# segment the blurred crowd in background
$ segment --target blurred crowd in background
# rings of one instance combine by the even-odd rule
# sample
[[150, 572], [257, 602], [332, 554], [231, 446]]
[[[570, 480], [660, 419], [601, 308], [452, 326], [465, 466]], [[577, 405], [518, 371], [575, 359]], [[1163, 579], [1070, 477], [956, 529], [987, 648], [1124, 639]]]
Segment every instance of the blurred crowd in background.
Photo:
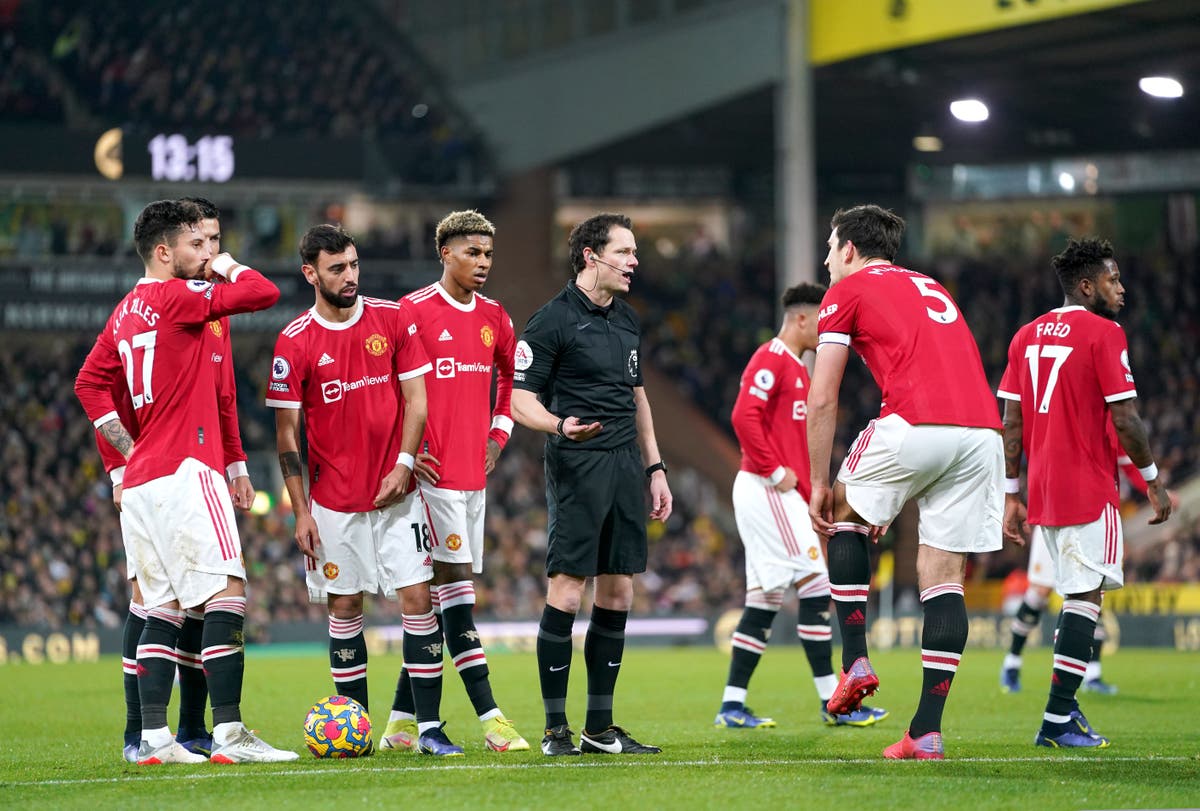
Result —
[[[30, 335], [0, 347], [0, 432], [0, 625], [119, 625], [128, 599], [119, 526], [90, 426], [73, 396], [72, 385], [92, 335]], [[773, 266], [767, 233], [748, 241], [748, 251], [683, 251], [669, 258], [647, 249], [631, 300], [646, 322], [646, 355], [726, 430], [741, 370], [755, 347], [777, 331]], [[1159, 463], [1175, 483], [1197, 472], [1200, 453], [1200, 325], [1187, 315], [1197, 311], [1197, 256], [1161, 249], [1129, 254], [1117, 249], [1127, 294], [1121, 321], [1128, 336], [1140, 403]], [[650, 525], [650, 568], [637, 582], [635, 614], [711, 614], [743, 604], [742, 553], [728, 504], [731, 481], [711, 481], [690, 470], [671, 470], [676, 511], [668, 523]], [[540, 437], [518, 427], [489, 482], [485, 570], [477, 589], [481, 616], [502, 619], [537, 617], [542, 606], [546, 518]], [[1009, 340], [1018, 325], [1063, 301], [1046, 254], [1011, 263], [989, 254], [956, 256], [947, 252], [924, 268], [939, 275], [953, 292], [976, 335], [990, 381], [999, 382]], [[241, 515], [242, 541], [250, 578], [251, 627], [262, 629], [271, 621], [324, 620], [325, 607], [307, 602], [302, 563], [292, 538], [290, 509], [278, 504], [265, 515]], [[275, 459], [273, 417], [262, 401], [273, 336], [234, 336], [243, 440], [248, 452]], [[1163, 543], [1131, 550], [1126, 565], [1129, 581], [1200, 582], [1200, 520], [1180, 515]], [[863, 364], [849, 366], [839, 422], [840, 451], [878, 410], [880, 397]], [[1012, 547], [974, 560], [972, 578], [1001, 578], [1024, 565], [1025, 553]], [[275, 479], [254, 482], [260, 489], [279, 489]], [[378, 600], [374, 611], [396, 611]]]

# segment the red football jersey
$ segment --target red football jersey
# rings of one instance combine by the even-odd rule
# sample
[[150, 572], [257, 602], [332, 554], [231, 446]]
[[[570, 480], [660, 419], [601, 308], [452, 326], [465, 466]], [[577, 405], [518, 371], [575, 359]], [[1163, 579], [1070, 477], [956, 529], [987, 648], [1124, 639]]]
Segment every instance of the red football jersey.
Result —
[[997, 393], [1001, 398], [1020, 401], [1023, 424], [1023, 444], [1028, 463], [1028, 519], [1031, 524], [1050, 526], [1072, 526], [1096, 521], [1106, 505], [1118, 506], [1116, 476], [1119, 447], [1107, 403], [1137, 397], [1124, 332], [1118, 324], [1076, 305], [1053, 310], [1019, 329], [1009, 347], [1008, 364]]
[[211, 331], [209, 324], [231, 314], [267, 309], [279, 299], [278, 288], [255, 270], [244, 269], [233, 284], [177, 279], [162, 281], [145, 277], [117, 306], [79, 372], [75, 390], [87, 415], [97, 427], [117, 416], [112, 387], [122, 374], [130, 394], [137, 425], [126, 428], [138, 436], [126, 468], [123, 485], [128, 488], [173, 473], [186, 458], [194, 458], [219, 471], [225, 471], [225, 451], [217, 384], [221, 364], [212, 362], [213, 344], [204, 334]]
[[[478, 491], [486, 486], [485, 467], [487, 438], [492, 437], [503, 447], [512, 431], [511, 400], [514, 366], [515, 339], [512, 321], [498, 301], [476, 294], [468, 305], [454, 300], [438, 282], [412, 292], [400, 300], [403, 309], [419, 327], [418, 334], [434, 370], [426, 379], [429, 418], [424, 433], [429, 453], [440, 462], [438, 488]], [[491, 407], [492, 370], [496, 371], [496, 405]]]
[[[221, 367], [217, 371], [218, 404], [227, 476], [230, 466], [237, 462], [245, 462], [247, 458], [241, 442], [237, 411], [236, 384], [232, 361], [228, 317], [210, 322], [204, 336], [211, 346], [211, 351], [202, 353], [213, 363]], [[129, 433], [137, 441], [140, 431], [130, 392], [123, 378], [113, 382], [112, 395], [116, 412]], [[119, 468], [123, 470], [127, 460], [96, 430], [96, 442], [105, 470], [111, 474]]]
[[775, 338], [759, 347], [743, 371], [731, 419], [742, 453], [740, 469], [761, 476], [769, 478], [780, 466], [790, 467], [798, 477], [797, 489], [807, 502], [811, 491], [810, 470], [806, 431], [807, 403], [809, 376], [807, 369], [798, 357], [779, 339]]
[[310, 497], [328, 509], [347, 513], [372, 511], [381, 480], [395, 467], [401, 447], [403, 410], [400, 381], [424, 374], [431, 369], [413, 323], [395, 302], [360, 296], [355, 314], [344, 323], [326, 321], [312, 308], [283, 328], [276, 343], [266, 401], [269, 407], [302, 409], [307, 438]]
[[819, 344], [835, 343], [852, 347], [862, 358], [882, 391], [881, 417], [896, 413], [912, 424], [938, 424], [1001, 429], [996, 403], [986, 379], [976, 343], [958, 308], [944, 287], [929, 276], [891, 264], [866, 267], [831, 286], [823, 299], [819, 316]]

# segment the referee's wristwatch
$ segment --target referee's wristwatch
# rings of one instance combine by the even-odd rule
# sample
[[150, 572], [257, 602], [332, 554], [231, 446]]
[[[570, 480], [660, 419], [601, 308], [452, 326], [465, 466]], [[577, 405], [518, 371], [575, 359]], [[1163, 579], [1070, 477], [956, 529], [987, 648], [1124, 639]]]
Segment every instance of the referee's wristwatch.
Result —
[[645, 474], [648, 479], [657, 471], [661, 470], [664, 474], [668, 472], [668, 467], [665, 461], [660, 461], [651, 465], [645, 469]]

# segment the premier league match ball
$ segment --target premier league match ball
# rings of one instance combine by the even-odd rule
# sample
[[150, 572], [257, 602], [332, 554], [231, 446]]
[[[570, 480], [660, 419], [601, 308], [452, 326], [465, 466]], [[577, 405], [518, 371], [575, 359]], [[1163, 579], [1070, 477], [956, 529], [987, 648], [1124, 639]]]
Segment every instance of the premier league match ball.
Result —
[[304, 725], [305, 742], [310, 752], [317, 758], [350, 758], [368, 755], [372, 752], [372, 726], [366, 711], [359, 703], [345, 696], [335, 695], [321, 699], [309, 710]]

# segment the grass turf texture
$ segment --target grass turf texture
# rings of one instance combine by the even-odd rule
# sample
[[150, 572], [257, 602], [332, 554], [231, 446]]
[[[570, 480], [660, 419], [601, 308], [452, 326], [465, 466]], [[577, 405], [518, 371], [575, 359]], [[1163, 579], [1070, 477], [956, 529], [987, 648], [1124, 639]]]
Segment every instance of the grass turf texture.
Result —
[[[939, 763], [885, 762], [879, 752], [902, 735], [917, 701], [919, 654], [912, 650], [880, 652], [873, 659], [882, 687], [870, 703], [890, 709], [891, 717], [869, 729], [821, 726], [810, 672], [799, 646], [768, 650], [751, 684], [750, 706], [780, 722], [775, 730], [726, 730], [712, 727], [729, 660], [714, 648], [627, 649], [618, 689], [616, 720], [642, 741], [663, 746], [662, 756], [589, 756], [549, 760], [538, 751], [543, 721], [533, 654], [490, 654], [493, 685], [501, 706], [531, 743], [531, 752], [500, 754], [484, 750], [481, 733], [456, 673], [447, 665], [442, 714], [452, 740], [466, 747], [467, 757], [445, 760], [391, 751], [360, 760], [324, 761], [310, 757], [302, 744], [302, 719], [311, 703], [332, 690], [324, 654], [279, 656], [264, 648], [250, 650], [243, 704], [246, 722], [270, 743], [302, 752], [299, 763], [273, 765], [136, 767], [119, 759], [124, 715], [119, 658], [82, 665], [0, 665], [4, 707], [0, 712], [0, 800], [33, 808], [288, 808], [554, 808], [558, 807], [677, 808], [887, 807], [932, 809], [1059, 808], [1174, 808], [1200, 805], [1200, 738], [1194, 700], [1200, 680], [1200, 657], [1193, 653], [1125, 648], [1105, 661], [1105, 678], [1122, 689], [1116, 697], [1081, 695], [1087, 717], [1114, 745], [1104, 751], [1051, 750], [1033, 747], [1050, 671], [1050, 652], [1041, 648], [1025, 655], [1024, 693], [1004, 696], [997, 687], [1001, 652], [968, 650], [955, 680], [945, 719], [947, 761]], [[382, 733], [393, 692], [399, 657], [373, 657], [370, 674], [377, 733]], [[578, 652], [573, 667], [569, 712], [576, 734], [583, 721], [586, 674]], [[168, 715], [175, 722], [177, 694]]]

